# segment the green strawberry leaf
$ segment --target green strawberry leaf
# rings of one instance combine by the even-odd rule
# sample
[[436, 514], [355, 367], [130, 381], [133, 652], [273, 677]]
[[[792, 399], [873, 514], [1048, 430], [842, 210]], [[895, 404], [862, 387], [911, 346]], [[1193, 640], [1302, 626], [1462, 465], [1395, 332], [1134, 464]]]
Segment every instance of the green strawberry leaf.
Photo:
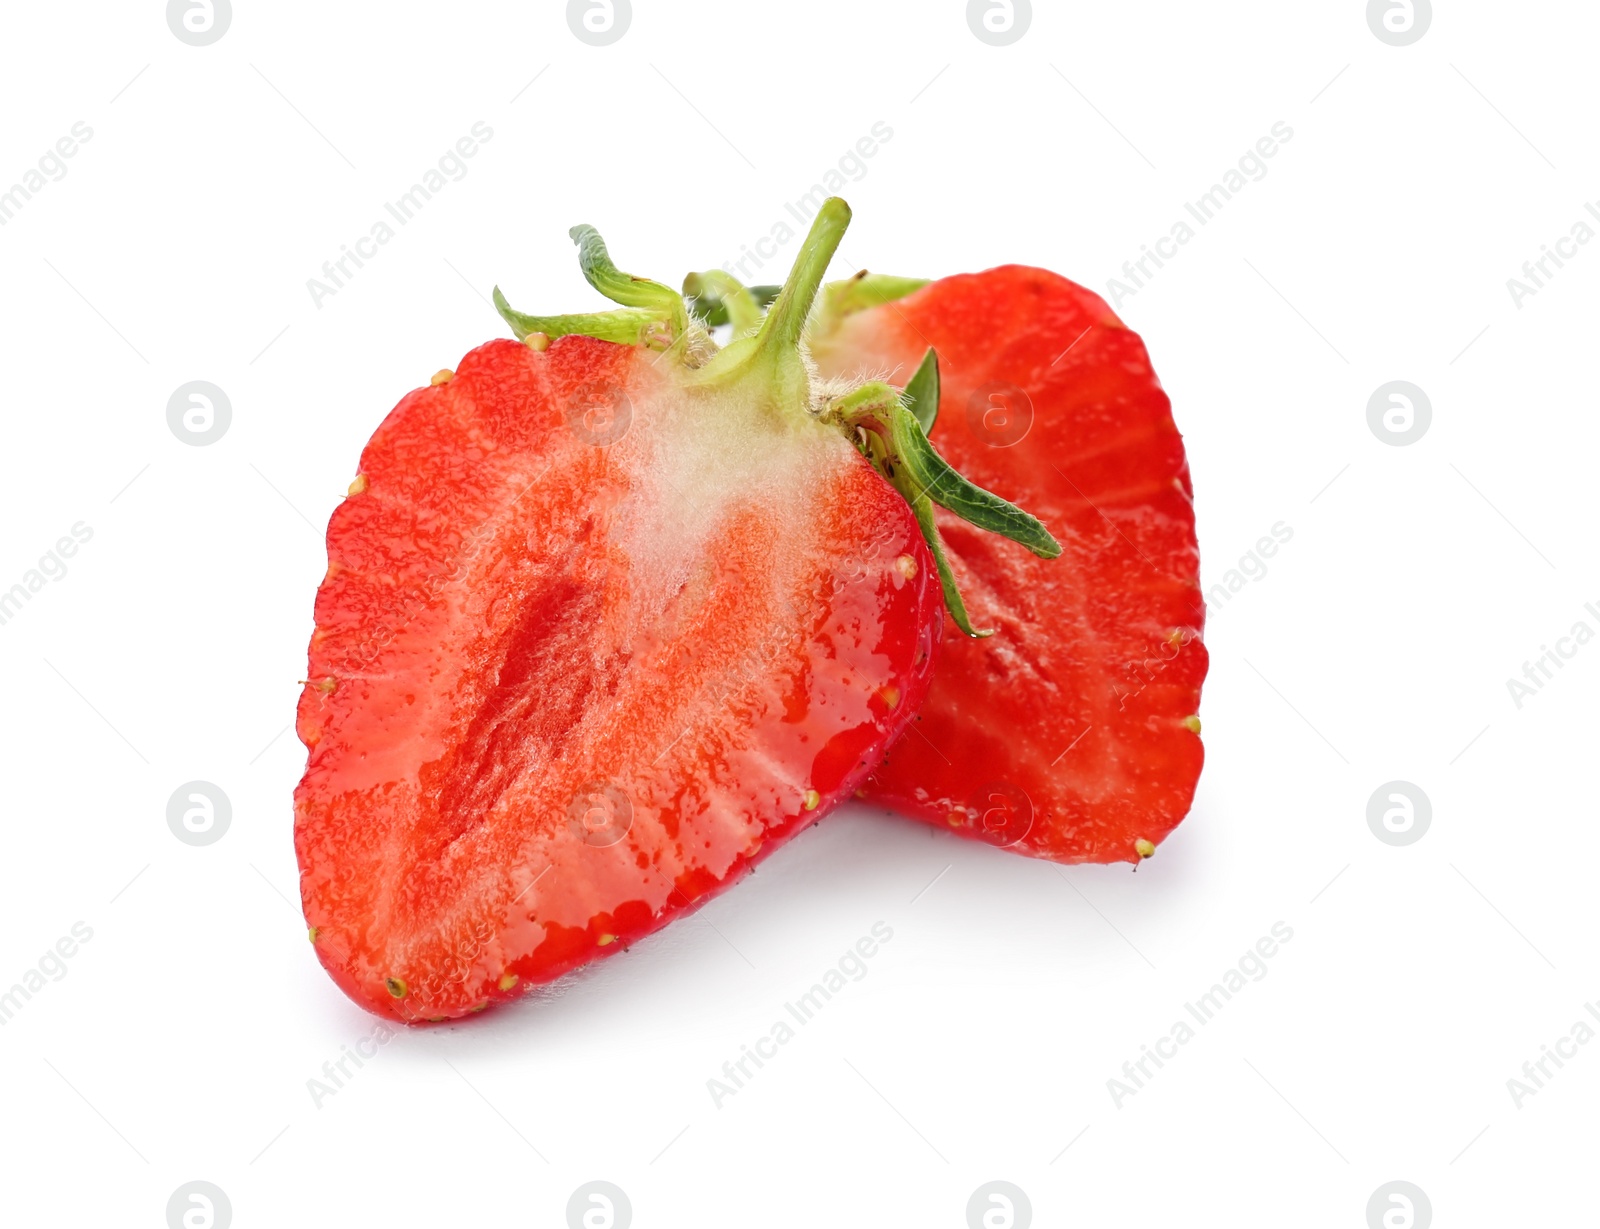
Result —
[[928, 284], [928, 279], [909, 278], [883, 274], [875, 274], [862, 270], [850, 278], [828, 284], [823, 291], [822, 317], [830, 326], [847, 316], [866, 309], [899, 300]]
[[993, 636], [994, 629], [974, 629], [947, 559], [935, 521], [931, 502], [925, 495], [911, 499], [910, 504], [936, 566], [946, 607], [953, 620], [964, 634], [975, 639]]
[[627, 309], [596, 313], [549, 316], [533, 316], [513, 310], [497, 285], [492, 292], [497, 311], [510, 326], [517, 339], [521, 342], [533, 333], [542, 333], [552, 338], [568, 335], [580, 335], [622, 344], [636, 345], [647, 340], [671, 340], [665, 337], [667, 322], [661, 312], [636, 309]]
[[[762, 285], [745, 287], [724, 270], [713, 270], [698, 274], [689, 274], [685, 280], [683, 290], [689, 312], [709, 328], [732, 322], [730, 305], [737, 300], [741, 291], [752, 300], [758, 312], [768, 308], [781, 289], [779, 285]], [[736, 326], [735, 332], [743, 331]]]
[[931, 434], [939, 409], [940, 384], [936, 352], [930, 347], [927, 351], [921, 364], [903, 390], [902, 399], [915, 417], [925, 435]]
[[1058, 558], [1062, 548], [1041, 522], [1012, 503], [971, 483], [934, 450], [914, 412], [897, 403], [889, 412], [890, 444], [900, 467], [916, 490], [975, 526], [996, 533], [1019, 543], [1043, 559]]
[[681, 336], [686, 326], [686, 310], [682, 297], [668, 286], [648, 279], [635, 277], [622, 272], [613, 263], [603, 239], [595, 228], [585, 223], [571, 228], [569, 234], [579, 248], [580, 266], [586, 279], [602, 295], [626, 307], [647, 309], [667, 316], [671, 324], [674, 338]]
[[823, 416], [845, 431], [860, 452], [896, 488], [911, 507], [937, 567], [947, 609], [963, 633], [976, 638], [994, 633], [974, 629], [947, 560], [931, 505], [937, 503], [976, 526], [1016, 541], [1041, 557], [1051, 560], [1061, 554], [1061, 546], [1036, 518], [1002, 498], [979, 487], [960, 474], [934, 450], [916, 413], [907, 403], [926, 405], [937, 397], [926, 388], [929, 382], [937, 383], [936, 356], [929, 350], [911, 384], [920, 384], [921, 402], [894, 388], [882, 382], [869, 383], [831, 401]]

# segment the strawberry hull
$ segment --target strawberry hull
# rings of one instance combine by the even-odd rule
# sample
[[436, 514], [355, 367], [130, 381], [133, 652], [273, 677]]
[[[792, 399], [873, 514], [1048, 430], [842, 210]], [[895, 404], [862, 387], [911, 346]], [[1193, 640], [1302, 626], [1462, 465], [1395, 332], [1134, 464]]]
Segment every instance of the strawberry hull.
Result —
[[626, 946], [701, 903], [855, 790], [924, 700], [942, 635], [941, 586], [908, 506], [835, 429], [773, 411], [746, 391], [686, 389], [647, 348], [569, 336], [542, 349], [502, 340], [469, 353], [453, 377], [407, 395], [372, 436], [350, 496], [333, 514], [297, 728], [309, 760], [294, 800], [304, 908], [319, 958], [343, 990], [367, 1009], [407, 1022], [455, 1017], [507, 999]]

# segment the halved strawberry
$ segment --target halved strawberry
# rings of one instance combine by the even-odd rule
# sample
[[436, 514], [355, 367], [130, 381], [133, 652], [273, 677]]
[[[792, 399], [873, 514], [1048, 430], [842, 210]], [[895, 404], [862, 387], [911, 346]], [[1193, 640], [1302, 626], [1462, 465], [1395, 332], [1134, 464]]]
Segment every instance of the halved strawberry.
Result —
[[981, 486], [1005, 492], [1038, 515], [1064, 547], [1061, 558], [1049, 563], [941, 512], [938, 517], [952, 571], [974, 624], [996, 633], [986, 639], [949, 638], [921, 717], [867, 782], [864, 796], [961, 834], [1061, 862], [1140, 860], [1188, 813], [1203, 759], [1197, 710], [1207, 665], [1191, 485], [1181, 438], [1141, 340], [1095, 294], [1042, 269], [1009, 266], [924, 284], [864, 275], [829, 287], [809, 342], [823, 373], [844, 376], [915, 370], [930, 346], [938, 357], [941, 386], [932, 440], [953, 465]]
[[941, 635], [940, 586], [913, 507], [857, 451], [861, 439], [838, 394], [815, 391], [798, 335], [850, 213], [834, 200], [821, 212], [788, 284], [759, 329], [718, 352], [672, 290], [618, 272], [592, 229], [574, 230], [586, 276], [623, 308], [589, 316], [528, 318], [499, 303], [522, 342], [491, 341], [399, 403], [368, 443], [348, 499], [334, 513], [297, 727], [310, 758], [295, 799], [304, 909], [319, 957], [341, 987], [364, 1007], [408, 1021], [450, 1018], [514, 996], [644, 936], [709, 897], [854, 790], [923, 700]]

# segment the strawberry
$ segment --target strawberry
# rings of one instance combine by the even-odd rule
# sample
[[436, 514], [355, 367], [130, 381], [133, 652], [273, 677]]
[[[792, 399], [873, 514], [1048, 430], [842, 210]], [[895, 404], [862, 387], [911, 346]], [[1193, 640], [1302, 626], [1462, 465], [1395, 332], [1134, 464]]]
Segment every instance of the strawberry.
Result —
[[[408, 1022], [456, 1017], [508, 999], [627, 946], [708, 899], [854, 791], [925, 698], [943, 628], [929, 497], [883, 459], [880, 432], [897, 427], [941, 489], [978, 498], [932, 451], [898, 391], [883, 383], [817, 385], [800, 347], [801, 330], [850, 211], [834, 199], [820, 213], [789, 280], [764, 318], [755, 299], [730, 287], [725, 308], [743, 333], [720, 351], [674, 290], [618, 272], [593, 228], [574, 228], [585, 277], [622, 307], [591, 315], [527, 317], [494, 296], [519, 341], [492, 340], [400, 401], [369, 441], [347, 499], [334, 511], [296, 726], [309, 758], [294, 798], [303, 905], [317, 954], [339, 986], [368, 1010]], [[1001, 528], [1041, 543], [1038, 524], [1013, 508]]]
[[949, 564], [975, 622], [995, 635], [948, 641], [919, 721], [866, 783], [864, 796], [960, 834], [1060, 862], [1140, 861], [1180, 822], [1190, 807], [1203, 759], [1197, 710], [1207, 666], [1191, 486], [1181, 438], [1141, 340], [1093, 293], [1043, 269], [1010, 266], [926, 283], [865, 275], [829, 286], [809, 341], [822, 372], [836, 376], [915, 369], [928, 346], [937, 353], [943, 384], [924, 420], [939, 451], [976, 482], [1020, 498], [1060, 539], [1065, 553], [1052, 564], [939, 513]]

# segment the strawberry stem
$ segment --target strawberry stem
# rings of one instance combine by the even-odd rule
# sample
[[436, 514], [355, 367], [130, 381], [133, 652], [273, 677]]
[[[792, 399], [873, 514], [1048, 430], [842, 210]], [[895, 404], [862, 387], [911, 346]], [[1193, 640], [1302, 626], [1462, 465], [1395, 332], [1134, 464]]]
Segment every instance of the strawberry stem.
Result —
[[706, 385], [749, 379], [760, 383], [772, 404], [803, 413], [811, 411], [811, 379], [800, 348], [805, 325], [832, 258], [851, 219], [851, 210], [844, 200], [833, 196], [822, 203], [786, 281], [756, 334], [736, 338], [695, 373], [695, 382]]
[[763, 347], [785, 350], [797, 349], [805, 323], [829, 265], [851, 220], [851, 208], [840, 197], [830, 197], [821, 206], [785, 283], [764, 322], [761, 335]]

